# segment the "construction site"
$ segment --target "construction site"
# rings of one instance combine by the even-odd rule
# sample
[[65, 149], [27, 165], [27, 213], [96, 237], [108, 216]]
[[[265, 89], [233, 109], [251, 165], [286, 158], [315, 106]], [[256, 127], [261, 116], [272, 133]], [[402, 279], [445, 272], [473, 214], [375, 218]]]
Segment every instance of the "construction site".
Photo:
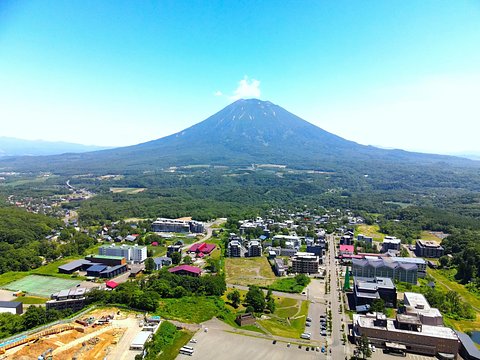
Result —
[[70, 323], [52, 326], [33, 334], [21, 336], [0, 344], [0, 360], [7, 359], [23, 360], [32, 359], [44, 360], [65, 359], [74, 359], [78, 360], [95, 359], [132, 359], [141, 351], [133, 351], [129, 349], [129, 345], [142, 329], [139, 325], [139, 315], [124, 312], [114, 308], [107, 309], [97, 309]]

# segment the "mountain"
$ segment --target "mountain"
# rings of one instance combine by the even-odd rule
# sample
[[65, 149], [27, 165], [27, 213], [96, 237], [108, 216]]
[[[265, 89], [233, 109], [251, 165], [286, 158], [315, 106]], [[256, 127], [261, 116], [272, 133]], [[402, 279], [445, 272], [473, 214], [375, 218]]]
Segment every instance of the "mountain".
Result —
[[106, 147], [94, 146], [89, 146], [80, 144], [64, 142], [54, 142], [39, 140], [27, 140], [9, 137], [0, 137], [0, 157], [9, 156], [28, 156], [51, 155], [69, 153], [80, 153], [106, 149]]
[[46, 170], [71, 173], [86, 172], [138, 171], [158, 169], [173, 166], [206, 164], [243, 166], [253, 164], [282, 164], [290, 167], [315, 169], [329, 171], [355, 169], [361, 172], [368, 171], [373, 165], [410, 166], [437, 165], [476, 166], [477, 162], [448, 156], [413, 153], [400, 150], [389, 150], [357, 144], [330, 133], [304, 120], [271, 102], [254, 99], [236, 101], [205, 120], [176, 134], [148, 142], [132, 146], [80, 154], [68, 154], [36, 158], [9, 158], [0, 161], [0, 168], [23, 171], [34, 170]]

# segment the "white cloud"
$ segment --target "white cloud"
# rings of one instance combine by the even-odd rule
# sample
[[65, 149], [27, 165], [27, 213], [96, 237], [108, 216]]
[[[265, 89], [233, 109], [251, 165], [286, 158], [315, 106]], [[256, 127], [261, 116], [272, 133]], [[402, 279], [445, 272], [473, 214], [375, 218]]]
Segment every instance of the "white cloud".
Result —
[[232, 100], [237, 100], [243, 98], [259, 98], [261, 94], [260, 87], [260, 81], [253, 79], [250, 81], [246, 75], [244, 79], [240, 80], [237, 88], [234, 93], [230, 98]]
[[220, 97], [224, 95], [223, 94], [221, 91], [217, 90], [218, 91], [214, 92], [214, 96]]

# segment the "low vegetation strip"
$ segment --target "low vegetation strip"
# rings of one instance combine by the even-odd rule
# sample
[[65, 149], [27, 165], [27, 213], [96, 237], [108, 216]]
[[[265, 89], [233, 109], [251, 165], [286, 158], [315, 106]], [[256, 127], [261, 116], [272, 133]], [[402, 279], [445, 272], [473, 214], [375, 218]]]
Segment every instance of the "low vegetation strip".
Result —
[[158, 308], [156, 314], [167, 319], [190, 323], [201, 323], [221, 314], [222, 312], [226, 311], [224, 302], [218, 298], [214, 297], [205, 297], [200, 296], [196, 297], [184, 297], [177, 299], [162, 299]]
[[[272, 335], [290, 338], [299, 338], [304, 329], [304, 326], [308, 312], [309, 303], [305, 301], [280, 298], [277, 304], [277, 309], [274, 314], [267, 315], [257, 322]], [[293, 300], [296, 304], [292, 307], [292, 302]]]
[[151, 341], [146, 344], [146, 351], [147, 355], [143, 358], [146, 360], [172, 360], [176, 358], [181, 347], [188, 343], [193, 334], [192, 332], [183, 330], [181, 331], [177, 330], [176, 326], [167, 321], [161, 322], [161, 325], [157, 332], [153, 337]]
[[275, 280], [275, 282], [267, 287], [274, 291], [284, 292], [289, 293], [301, 293], [304, 289], [310, 282], [310, 278], [303, 274], [299, 274], [292, 278], [282, 278]]

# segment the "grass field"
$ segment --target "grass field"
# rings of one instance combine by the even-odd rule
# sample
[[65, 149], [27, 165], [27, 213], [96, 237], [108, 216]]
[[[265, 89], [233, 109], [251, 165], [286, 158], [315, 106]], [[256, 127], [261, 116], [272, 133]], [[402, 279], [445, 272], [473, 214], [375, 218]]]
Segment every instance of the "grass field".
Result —
[[42, 304], [46, 303], [47, 299], [48, 298], [34, 297], [26, 296], [16, 297], [16, 301], [22, 302], [24, 304]]
[[145, 191], [145, 188], [128, 188], [116, 187], [112, 187], [111, 189], [110, 187], [110, 192], [115, 193], [133, 194], [137, 194], [141, 192]]
[[304, 289], [306, 286], [301, 285], [297, 283], [297, 281], [293, 278], [279, 278], [281, 279], [276, 279], [272, 285], [270, 287], [273, 291], [277, 291], [291, 293], [301, 293]]
[[174, 360], [178, 356], [180, 348], [188, 344], [194, 333], [186, 330], [180, 330], [176, 335], [173, 344], [166, 346], [162, 351], [157, 357], [157, 359], [162, 360]]
[[21, 279], [2, 286], [8, 290], [17, 291], [22, 291], [32, 295], [49, 298], [51, 294], [57, 292], [61, 290], [70, 288], [74, 287], [80, 283], [80, 281], [74, 280], [70, 280], [46, 276], [29, 275]]
[[258, 323], [269, 332], [273, 335], [292, 338], [299, 338], [303, 332], [308, 310], [309, 303], [306, 301], [298, 300], [287, 298], [275, 298], [276, 302], [276, 312], [272, 315], [268, 315], [269, 319], [258, 320]]
[[441, 243], [442, 239], [433, 234], [428, 231], [422, 231], [420, 237], [420, 239], [424, 240], [431, 241], [438, 243]]
[[156, 314], [161, 316], [167, 319], [176, 320], [189, 323], [200, 323], [208, 320], [216, 316], [224, 309], [224, 305], [222, 301], [214, 297], [199, 297], [185, 297], [177, 299], [162, 299]]
[[227, 283], [247, 286], [251, 285], [266, 286], [270, 285], [274, 282], [276, 278], [272, 270], [268, 261], [265, 257], [256, 257], [252, 258], [226, 258], [225, 261], [226, 279]]
[[355, 235], [362, 234], [366, 236], [372, 237], [374, 240], [379, 241], [384, 239], [385, 238], [385, 234], [380, 233], [378, 225], [368, 225], [362, 224], [364, 225], [358, 225], [355, 232]]
[[427, 269], [427, 273], [435, 279], [436, 286], [446, 292], [452, 290], [459, 294], [463, 299], [465, 301], [471, 305], [477, 313], [477, 316], [475, 320], [462, 320], [444, 319], [447, 325], [464, 332], [471, 330], [476, 330], [480, 329], [480, 298], [476, 295], [468, 291], [463, 285], [449, 279], [448, 276], [453, 275], [450, 273], [445, 273], [441, 270]]

